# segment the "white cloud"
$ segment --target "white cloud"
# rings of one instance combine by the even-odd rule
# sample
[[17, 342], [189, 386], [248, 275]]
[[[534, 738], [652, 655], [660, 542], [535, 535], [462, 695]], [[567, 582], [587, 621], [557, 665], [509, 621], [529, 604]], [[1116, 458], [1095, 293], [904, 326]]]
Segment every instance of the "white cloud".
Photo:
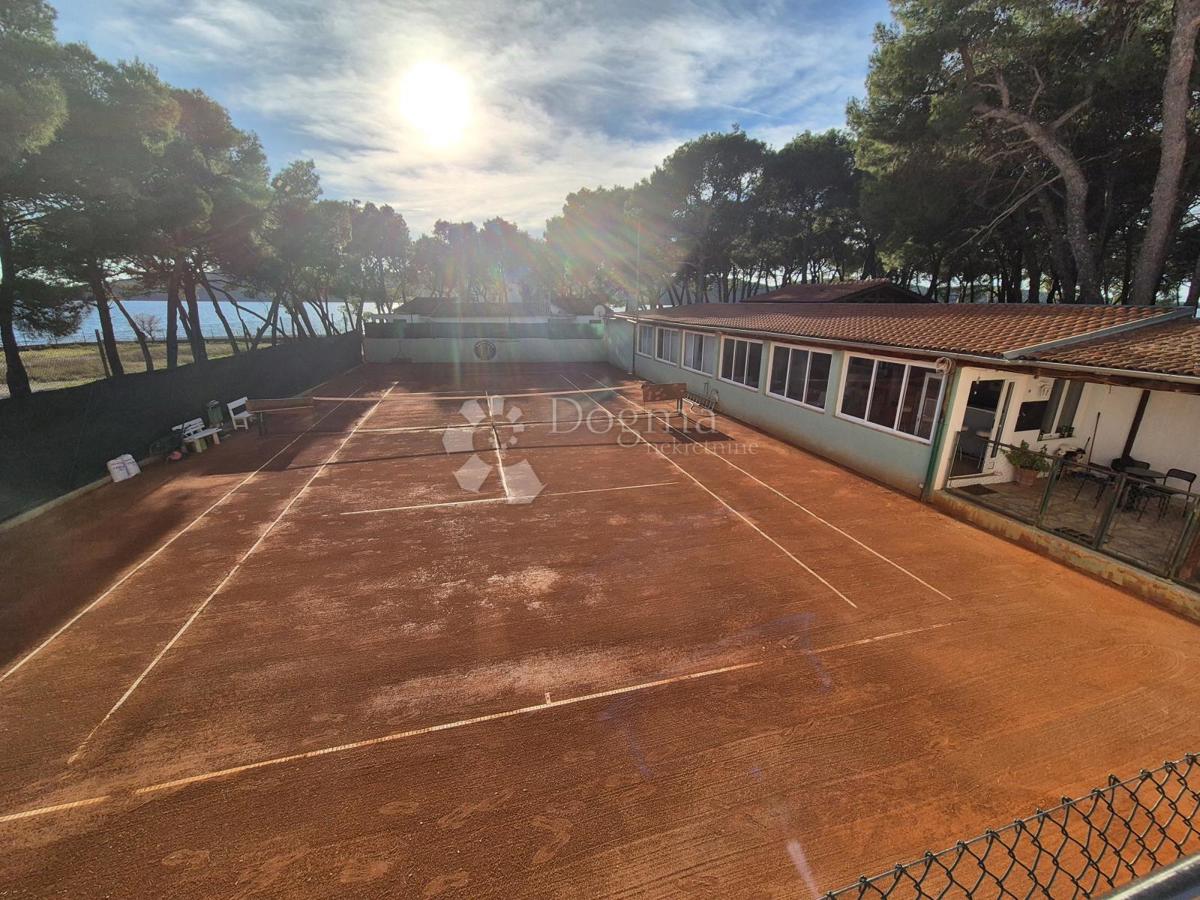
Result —
[[[223, 66], [223, 90], [213, 93], [235, 110], [250, 110], [295, 136], [294, 145], [317, 162], [328, 195], [389, 202], [404, 211], [414, 229], [426, 229], [435, 219], [504, 216], [536, 231], [561, 205], [566, 194], [583, 186], [635, 182], [684, 139], [735, 122], [778, 146], [803, 127], [826, 128], [840, 123], [846, 98], [861, 91], [872, 23], [861, 18], [813, 23], [792, 6], [769, 2], [738, 8], [703, 0], [613, 0], [601, 5], [483, 0], [291, 0], [267, 4], [265, 0], [123, 0], [120, 14], [108, 21], [109, 28], [136, 27], [138, 55], [153, 62], [158, 52]], [[396, 89], [407, 67], [424, 60], [455, 66], [471, 84], [471, 116], [465, 141], [454, 149], [434, 148], [421, 138], [396, 108]]]

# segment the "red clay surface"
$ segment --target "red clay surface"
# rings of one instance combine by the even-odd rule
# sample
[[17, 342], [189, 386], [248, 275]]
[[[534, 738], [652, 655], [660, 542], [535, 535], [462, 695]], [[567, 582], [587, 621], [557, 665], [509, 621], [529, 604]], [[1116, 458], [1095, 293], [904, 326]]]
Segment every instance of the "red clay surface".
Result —
[[[696, 444], [641, 417], [606, 432], [610, 414], [637, 415], [640, 394], [620, 372], [601, 366], [450, 369], [377, 365], [356, 370], [320, 388], [314, 412], [276, 416], [268, 437], [244, 433], [205, 454], [89, 494], [0, 535], [7, 597], [0, 607], [0, 896], [807, 896], [981, 831], [1200, 745], [1200, 660], [1195, 626], [721, 416]], [[440, 426], [463, 424], [462, 402], [502, 395], [523, 415], [460, 429], [472, 442], [448, 455]], [[624, 391], [574, 396], [594, 427], [556, 434], [552, 393], [598, 387], [626, 383]], [[501, 503], [526, 460], [544, 489], [532, 504]], [[473, 454], [490, 467], [477, 493], [463, 489], [453, 475]], [[509, 482], [498, 477], [496, 440]]]

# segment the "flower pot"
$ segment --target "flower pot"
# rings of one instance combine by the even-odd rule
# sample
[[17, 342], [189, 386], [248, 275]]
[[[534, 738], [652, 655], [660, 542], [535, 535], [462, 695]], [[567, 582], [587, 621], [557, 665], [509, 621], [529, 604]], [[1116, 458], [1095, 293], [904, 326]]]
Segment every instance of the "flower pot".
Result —
[[1014, 482], [1020, 485], [1028, 487], [1034, 485], [1039, 476], [1039, 472], [1035, 469], [1017, 468], [1014, 471]]

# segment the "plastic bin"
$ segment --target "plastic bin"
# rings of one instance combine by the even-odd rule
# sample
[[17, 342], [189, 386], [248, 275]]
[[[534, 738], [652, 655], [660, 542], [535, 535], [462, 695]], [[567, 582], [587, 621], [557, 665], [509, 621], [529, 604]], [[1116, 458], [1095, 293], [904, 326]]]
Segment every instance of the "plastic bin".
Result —
[[224, 424], [224, 420], [221, 405], [219, 401], [213, 400], [206, 403], [205, 416], [208, 426], [212, 428], [220, 428]]

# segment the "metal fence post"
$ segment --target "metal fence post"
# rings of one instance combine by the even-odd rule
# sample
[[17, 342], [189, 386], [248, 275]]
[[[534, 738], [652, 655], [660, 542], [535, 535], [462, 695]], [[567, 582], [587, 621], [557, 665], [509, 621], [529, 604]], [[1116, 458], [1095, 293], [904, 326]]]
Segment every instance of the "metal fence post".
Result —
[[1180, 580], [1180, 570], [1184, 565], [1194, 544], [1200, 540], [1200, 511], [1195, 503], [1189, 503], [1184, 525], [1181, 530], [1178, 540], [1167, 567], [1166, 574], [1172, 580]]
[[1121, 472], [1115, 483], [1114, 495], [1102, 515], [1098, 529], [1092, 544], [1093, 549], [1100, 550], [1103, 546], [1116, 512], [1122, 500], [1128, 480], [1126, 474]]
[[1047, 483], [1043, 493], [1038, 512], [1035, 521], [1035, 526], [1041, 528], [1046, 513], [1052, 496], [1052, 492], [1056, 485], [1062, 470], [1063, 461], [1060, 457], [1053, 460], [1050, 472], [1047, 478]]
[[95, 341], [102, 365], [105, 378], [111, 378], [112, 376], [101, 335], [99, 329], [94, 329]]

